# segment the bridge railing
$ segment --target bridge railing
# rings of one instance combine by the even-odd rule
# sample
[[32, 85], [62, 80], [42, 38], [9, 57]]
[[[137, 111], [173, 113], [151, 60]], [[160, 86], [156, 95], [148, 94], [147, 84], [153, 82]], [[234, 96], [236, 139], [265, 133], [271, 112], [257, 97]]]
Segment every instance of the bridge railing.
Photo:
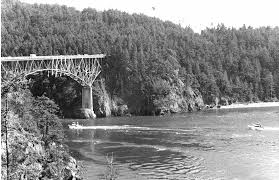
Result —
[[5, 62], [6, 61], [20, 61], [37, 60], [43, 60], [60, 59], [64, 59], [68, 60], [73, 59], [84, 59], [82, 58], [89, 59], [102, 59], [106, 57], [106, 55], [104, 54], [98, 54], [90, 55], [86, 54], [82, 55], [77, 54], [79, 55], [66, 55], [48, 56], [40, 56], [32, 55], [28, 56], [12, 57], [1, 57], [1, 61]]

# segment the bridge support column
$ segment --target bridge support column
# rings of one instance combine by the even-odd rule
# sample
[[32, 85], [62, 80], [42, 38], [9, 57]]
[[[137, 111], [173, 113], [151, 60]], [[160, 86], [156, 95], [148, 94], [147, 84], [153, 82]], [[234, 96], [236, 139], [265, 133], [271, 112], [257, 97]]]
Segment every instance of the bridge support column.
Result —
[[96, 118], [96, 116], [93, 110], [93, 104], [92, 87], [90, 86], [85, 86], [83, 87], [82, 88], [82, 111], [84, 115], [84, 118]]
[[93, 109], [93, 101], [92, 92], [92, 88], [90, 86], [86, 86], [82, 88], [82, 108], [86, 108]]

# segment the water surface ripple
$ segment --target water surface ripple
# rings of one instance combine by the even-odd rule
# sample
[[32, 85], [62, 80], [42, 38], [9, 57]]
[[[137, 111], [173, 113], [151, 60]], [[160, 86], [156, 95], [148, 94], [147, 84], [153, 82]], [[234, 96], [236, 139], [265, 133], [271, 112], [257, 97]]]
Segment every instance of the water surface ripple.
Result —
[[[161, 117], [134, 117], [108, 118], [92, 120], [62, 120], [65, 128], [67, 142], [74, 157], [83, 162], [86, 168], [85, 179], [102, 179], [106, 165], [106, 160], [105, 156], [113, 153], [119, 179], [199, 179], [203, 180], [220, 179], [244, 180], [261, 179], [274, 180], [279, 178], [279, 111], [278, 107], [270, 108], [233, 109], [225, 109], [202, 112]], [[266, 127], [264, 131], [253, 131], [247, 129], [247, 125], [255, 122], [260, 122]], [[88, 128], [81, 130], [71, 130], [66, 127], [74, 121], [77, 121], [84, 125]]]

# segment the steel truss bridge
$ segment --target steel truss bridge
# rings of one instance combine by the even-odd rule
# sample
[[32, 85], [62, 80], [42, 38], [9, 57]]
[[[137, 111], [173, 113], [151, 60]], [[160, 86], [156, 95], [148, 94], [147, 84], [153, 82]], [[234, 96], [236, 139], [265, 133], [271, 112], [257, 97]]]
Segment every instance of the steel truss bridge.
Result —
[[74, 55], [52, 56], [35, 56], [35, 55], [19, 57], [1, 57], [1, 73], [3, 77], [8, 73], [12, 73], [16, 75], [20, 75], [27, 76], [39, 72], [46, 71], [50, 74], [55, 76], [59, 76], [64, 75], [68, 76], [75, 80], [83, 86], [89, 86], [91, 87], [94, 82], [101, 71], [101, 66], [99, 60], [104, 59], [106, 55], [102, 54], [98, 54], [94, 55]]
[[49, 56], [38, 56], [31, 54], [30, 56], [14, 57], [1, 57], [1, 74], [2, 78], [12, 73], [15, 76], [23, 76], [25, 77], [29, 75], [39, 73], [37, 72], [47, 71], [49, 75], [59, 76], [63, 75], [71, 77], [73, 79], [83, 86], [82, 93], [82, 108], [92, 109], [93, 112], [92, 85], [100, 73], [101, 69], [100, 60], [104, 59], [107, 56], [103, 54], [87, 55], [71, 55]]

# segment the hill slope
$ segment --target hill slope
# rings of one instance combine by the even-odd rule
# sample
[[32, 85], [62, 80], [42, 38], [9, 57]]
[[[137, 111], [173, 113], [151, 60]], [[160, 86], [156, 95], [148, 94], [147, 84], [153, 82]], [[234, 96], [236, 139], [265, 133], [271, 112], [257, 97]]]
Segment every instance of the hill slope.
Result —
[[2, 4], [2, 11], [1, 56], [20, 56], [34, 53], [39, 55], [87, 54], [104, 53], [110, 55], [102, 75], [105, 79], [106, 89], [109, 95], [121, 97], [128, 106], [131, 113], [138, 114], [144, 114], [159, 113], [163, 111], [175, 112], [193, 110], [203, 105], [203, 101], [207, 104], [215, 103], [216, 99], [222, 99], [223, 103], [228, 100], [235, 101], [272, 101], [279, 97], [279, 28], [264, 27], [255, 29], [251, 27], [243, 27], [239, 29], [227, 28], [223, 25], [204, 30], [201, 34], [194, 33], [191, 28], [183, 28], [178, 25], [140, 14], [129, 14], [115, 10], [100, 12], [90, 8], [79, 11], [69, 7], [54, 5], [32, 5], [19, 2], [4, 0]]

